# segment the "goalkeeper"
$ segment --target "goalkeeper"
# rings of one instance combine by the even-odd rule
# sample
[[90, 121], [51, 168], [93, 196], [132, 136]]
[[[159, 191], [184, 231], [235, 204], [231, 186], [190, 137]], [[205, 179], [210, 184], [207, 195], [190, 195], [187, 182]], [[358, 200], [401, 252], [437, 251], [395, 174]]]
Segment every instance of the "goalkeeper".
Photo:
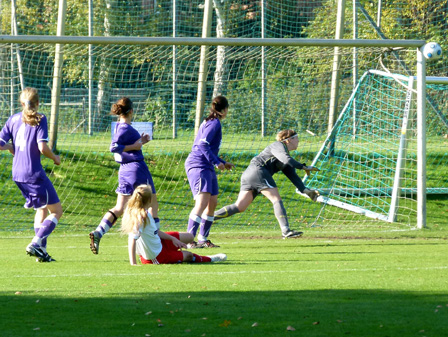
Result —
[[299, 163], [290, 156], [289, 152], [297, 149], [299, 140], [296, 132], [288, 129], [279, 132], [276, 137], [277, 141], [269, 145], [258, 155], [252, 159], [249, 165], [242, 175], [240, 192], [236, 203], [224, 207], [214, 213], [215, 221], [239, 213], [244, 212], [253, 201], [257, 195], [261, 193], [270, 200], [273, 205], [275, 215], [279, 223], [282, 233], [283, 238], [291, 238], [300, 236], [304, 233], [290, 229], [285, 208], [273, 177], [276, 172], [282, 171], [297, 188], [303, 193], [309, 196], [311, 200], [316, 201], [319, 195], [318, 191], [308, 189], [295, 171], [297, 169], [303, 169], [308, 176], [311, 171], [319, 171], [314, 167]]

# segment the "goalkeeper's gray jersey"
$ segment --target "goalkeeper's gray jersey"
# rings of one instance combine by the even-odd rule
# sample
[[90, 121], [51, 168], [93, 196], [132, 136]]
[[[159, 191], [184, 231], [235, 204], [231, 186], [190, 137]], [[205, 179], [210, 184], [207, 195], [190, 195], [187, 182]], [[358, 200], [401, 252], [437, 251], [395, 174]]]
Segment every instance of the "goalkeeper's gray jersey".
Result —
[[273, 143], [268, 146], [258, 155], [252, 159], [250, 164], [258, 166], [263, 167], [269, 171], [272, 175], [277, 172], [282, 171], [288, 166], [297, 169], [303, 169], [307, 164], [302, 164], [295, 160], [290, 156], [286, 146], [283, 142], [278, 141]]
[[277, 187], [272, 177], [277, 172], [282, 171], [295, 186], [302, 192], [304, 191], [306, 187], [301, 179], [296, 173], [296, 169], [301, 169], [306, 166], [306, 164], [302, 164], [293, 159], [290, 155], [285, 144], [279, 141], [277, 141], [267, 147], [258, 155], [251, 160], [250, 164], [242, 176], [241, 183], [242, 190], [253, 190], [259, 193], [264, 189], [268, 188]]

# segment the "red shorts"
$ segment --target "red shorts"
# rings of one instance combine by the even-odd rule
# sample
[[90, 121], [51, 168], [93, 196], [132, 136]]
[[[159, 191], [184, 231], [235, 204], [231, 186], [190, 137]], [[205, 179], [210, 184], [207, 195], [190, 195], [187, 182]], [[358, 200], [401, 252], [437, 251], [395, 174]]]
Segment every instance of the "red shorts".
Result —
[[[175, 247], [171, 240], [167, 240], [161, 239], [162, 245], [162, 250], [156, 258], [152, 260], [147, 260], [140, 255], [140, 259], [142, 264], [175, 264], [183, 262], [183, 255], [182, 251], [179, 251], [179, 248]], [[168, 234], [178, 239], [180, 239], [179, 232], [165, 232]]]

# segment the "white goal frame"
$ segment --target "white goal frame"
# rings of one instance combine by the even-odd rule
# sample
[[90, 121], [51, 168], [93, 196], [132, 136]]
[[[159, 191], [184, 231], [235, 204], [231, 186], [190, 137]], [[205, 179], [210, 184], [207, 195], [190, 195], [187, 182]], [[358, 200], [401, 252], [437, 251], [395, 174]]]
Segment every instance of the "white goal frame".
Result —
[[[426, 44], [425, 40], [393, 40], [329, 39], [286, 39], [264, 38], [219, 38], [153, 37], [138, 37], [122, 36], [118, 37], [66, 36], [61, 34], [57, 36], [29, 35], [0, 35], [0, 44], [53, 44], [59, 46], [67, 44], [102, 45], [120, 44], [125, 45], [165, 45], [176, 46], [180, 45], [199, 46], [269, 46], [334, 47], [336, 54], [339, 47], [370, 47], [405, 48], [409, 49], [416, 48], [417, 54], [416, 60], [417, 64], [416, 80], [417, 84], [417, 146], [418, 150], [417, 158], [418, 162], [417, 167], [417, 228], [426, 227], [426, 145], [425, 141], [426, 135], [426, 113], [425, 109], [426, 95], [426, 61], [420, 49]], [[53, 93], [52, 100], [56, 107], [52, 112], [50, 119], [58, 114], [58, 103], [57, 93]], [[58, 59], [62, 59], [63, 48], [59, 48], [55, 56], [55, 64]], [[61, 67], [56, 67], [54, 74], [55, 79], [61, 76]]]

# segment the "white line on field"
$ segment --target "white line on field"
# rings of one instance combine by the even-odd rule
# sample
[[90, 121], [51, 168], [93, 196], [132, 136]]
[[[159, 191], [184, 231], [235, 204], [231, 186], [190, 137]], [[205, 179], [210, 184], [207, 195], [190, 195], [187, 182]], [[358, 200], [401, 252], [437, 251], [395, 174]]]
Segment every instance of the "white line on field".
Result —
[[235, 271], [213, 272], [209, 271], [205, 272], [165, 272], [167, 271], [159, 272], [150, 272], [142, 274], [140, 273], [106, 273], [84, 274], [70, 274], [48, 275], [24, 275], [0, 276], [0, 279], [21, 278], [53, 278], [64, 277], [62, 278], [71, 277], [119, 277], [151, 275], [171, 275], [175, 276], [179, 275], [183, 276], [190, 275], [221, 275], [244, 274], [260, 274], [299, 273], [311, 273], [318, 272], [322, 273], [335, 272], [359, 272], [378, 271], [382, 272], [399, 271], [412, 271], [435, 270], [443, 270], [448, 269], [448, 266], [435, 266], [437, 267], [413, 268], [365, 268], [359, 269], [355, 268], [347, 269], [319, 269], [309, 270], [271, 271]]

